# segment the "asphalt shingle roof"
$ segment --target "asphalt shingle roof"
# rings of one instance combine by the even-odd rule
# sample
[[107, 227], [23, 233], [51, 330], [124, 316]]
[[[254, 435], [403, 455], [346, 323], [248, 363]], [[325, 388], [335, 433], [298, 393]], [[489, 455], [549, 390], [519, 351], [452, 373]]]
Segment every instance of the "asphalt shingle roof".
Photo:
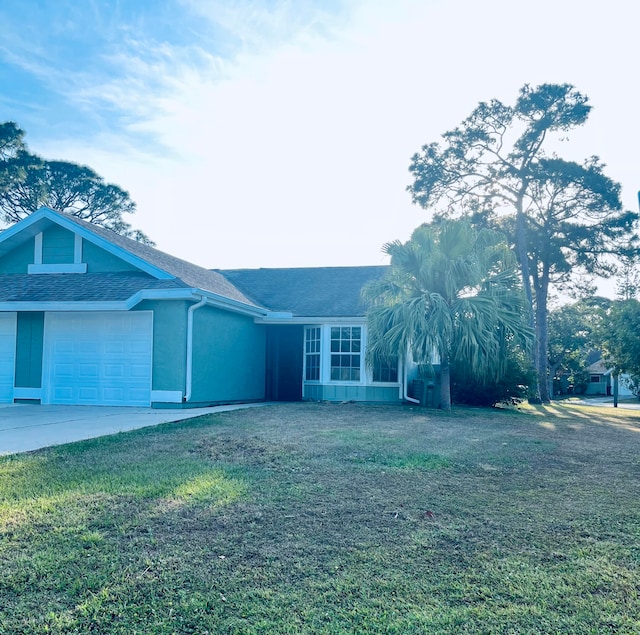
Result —
[[105, 228], [65, 214], [67, 219], [125, 250], [167, 273], [174, 276], [184, 283], [184, 286], [201, 289], [246, 304], [253, 304], [241, 291], [217, 272], [193, 264], [131, 239], [125, 237]]
[[270, 268], [250, 269], [217, 270], [230, 282], [254, 302], [273, 311], [282, 311], [291, 312], [298, 317], [355, 317], [364, 315], [365, 308], [361, 300], [361, 288], [369, 281], [382, 277], [388, 268], [387, 266], [356, 266], [348, 267], [293, 268], [272, 269]]
[[139, 291], [146, 289], [160, 289], [183, 288], [187, 286], [184, 282], [176, 279], [157, 280], [144, 272], [128, 272], [79, 274], [73, 273], [23, 274], [0, 274], [0, 302], [97, 301], [125, 301]]
[[208, 270], [96, 225], [67, 214], [55, 212], [79, 227], [137, 257], [174, 278], [160, 279], [142, 271], [99, 273], [0, 274], [0, 302], [55, 301], [122, 301], [145, 289], [197, 288], [244, 304], [290, 313], [298, 317], [355, 317], [364, 315], [365, 309], [361, 300], [361, 288], [369, 281], [383, 276], [387, 266], [212, 270]]
[[594, 374], [609, 374], [611, 370], [610, 367], [605, 364], [604, 360], [601, 359], [587, 367], [587, 372]]

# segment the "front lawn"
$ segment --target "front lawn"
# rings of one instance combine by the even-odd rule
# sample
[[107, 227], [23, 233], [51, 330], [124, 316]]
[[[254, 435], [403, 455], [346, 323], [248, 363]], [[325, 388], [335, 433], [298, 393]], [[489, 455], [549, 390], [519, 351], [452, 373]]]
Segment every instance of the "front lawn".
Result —
[[456, 409], [450, 414], [410, 407], [381, 407], [352, 404], [289, 404], [229, 412], [95, 440], [0, 459], [0, 633], [203, 634], [365, 633], [424, 634], [636, 634], [640, 632], [640, 412], [563, 404], [516, 411]]

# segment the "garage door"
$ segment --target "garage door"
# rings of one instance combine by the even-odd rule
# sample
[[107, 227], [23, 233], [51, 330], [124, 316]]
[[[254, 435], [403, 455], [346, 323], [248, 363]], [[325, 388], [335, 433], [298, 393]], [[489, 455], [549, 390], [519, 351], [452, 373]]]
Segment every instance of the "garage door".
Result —
[[44, 390], [44, 402], [55, 404], [150, 406], [151, 396], [152, 336], [152, 312], [129, 312], [45, 313]]
[[0, 315], [0, 403], [12, 403], [13, 399], [15, 368], [16, 334], [16, 312], [2, 312]]

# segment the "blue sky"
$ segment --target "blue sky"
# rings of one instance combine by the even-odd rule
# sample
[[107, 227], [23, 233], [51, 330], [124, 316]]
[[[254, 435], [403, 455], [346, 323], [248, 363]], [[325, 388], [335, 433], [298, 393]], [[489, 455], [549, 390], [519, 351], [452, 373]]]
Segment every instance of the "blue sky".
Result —
[[594, 108], [590, 121], [559, 148], [563, 155], [578, 160], [597, 153], [608, 166], [607, 174], [622, 183], [625, 205], [637, 210], [636, 191], [640, 189], [638, 43], [639, 8], [626, 0], [542, 0], [527, 4], [504, 0], [253, 0], [2, 0], [0, 12], [0, 121], [14, 120], [26, 131], [29, 148], [45, 157], [85, 163], [130, 192], [139, 207], [131, 222], [152, 237], [160, 249], [208, 267], [307, 266], [382, 263], [381, 244], [397, 238], [404, 240], [428, 215], [411, 204], [407, 191], [410, 155], [461, 121], [478, 102], [496, 97], [512, 104], [523, 83], [569, 82], [588, 95]]

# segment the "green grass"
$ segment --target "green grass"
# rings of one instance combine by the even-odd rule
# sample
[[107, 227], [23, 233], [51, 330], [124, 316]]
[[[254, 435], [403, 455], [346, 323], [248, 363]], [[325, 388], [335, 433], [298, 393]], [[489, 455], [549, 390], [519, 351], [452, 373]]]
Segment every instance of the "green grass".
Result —
[[100, 633], [125, 635], [186, 633], [265, 634], [307, 633], [468, 634], [638, 634], [640, 628], [640, 412], [564, 404], [514, 411], [455, 409], [450, 415], [418, 408], [356, 405], [290, 404], [233, 412], [0, 459], [0, 634]]

